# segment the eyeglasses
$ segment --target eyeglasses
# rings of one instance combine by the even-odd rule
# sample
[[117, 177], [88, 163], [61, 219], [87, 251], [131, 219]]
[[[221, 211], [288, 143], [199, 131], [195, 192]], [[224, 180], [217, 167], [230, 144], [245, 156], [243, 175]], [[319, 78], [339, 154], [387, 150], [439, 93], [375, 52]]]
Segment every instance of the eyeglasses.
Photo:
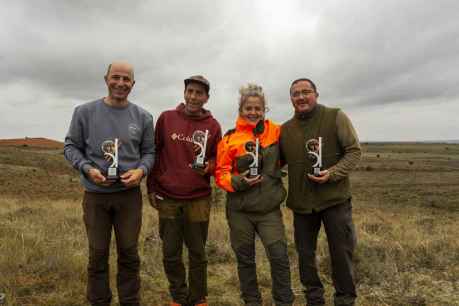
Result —
[[307, 97], [307, 96], [311, 94], [315, 94], [315, 91], [309, 90], [304, 90], [302, 91], [296, 91], [291, 94], [291, 95], [293, 98], [297, 98], [301, 96]]

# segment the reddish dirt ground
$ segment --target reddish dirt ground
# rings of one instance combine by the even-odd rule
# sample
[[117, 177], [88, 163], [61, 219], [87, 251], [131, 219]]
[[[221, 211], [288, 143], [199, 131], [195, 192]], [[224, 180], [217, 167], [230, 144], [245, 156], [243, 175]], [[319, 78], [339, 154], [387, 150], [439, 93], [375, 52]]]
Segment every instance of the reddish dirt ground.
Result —
[[27, 147], [38, 148], [49, 149], [62, 149], [63, 147], [63, 143], [58, 141], [45, 138], [31, 138], [25, 137], [27, 138], [7, 139], [0, 139], [0, 146], [4, 146]]

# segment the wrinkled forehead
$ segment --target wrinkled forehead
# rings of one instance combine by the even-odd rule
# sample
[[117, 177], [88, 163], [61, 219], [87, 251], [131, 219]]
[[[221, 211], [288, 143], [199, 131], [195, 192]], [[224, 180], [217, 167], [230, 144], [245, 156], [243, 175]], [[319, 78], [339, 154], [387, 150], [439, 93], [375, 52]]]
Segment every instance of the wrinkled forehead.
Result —
[[116, 75], [129, 75], [133, 80], [134, 78], [134, 70], [132, 65], [128, 63], [120, 62], [116, 62], [109, 65], [107, 71], [107, 76]]

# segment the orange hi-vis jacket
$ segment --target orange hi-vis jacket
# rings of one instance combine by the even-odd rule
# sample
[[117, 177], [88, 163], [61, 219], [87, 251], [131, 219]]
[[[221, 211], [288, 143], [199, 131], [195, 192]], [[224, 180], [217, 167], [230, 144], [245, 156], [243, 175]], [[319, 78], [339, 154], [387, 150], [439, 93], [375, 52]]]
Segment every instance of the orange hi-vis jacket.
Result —
[[[256, 137], [253, 131], [256, 125], [240, 117], [237, 120], [235, 130], [230, 130], [219, 143], [217, 149], [217, 162], [215, 176], [217, 185], [228, 192], [234, 192], [236, 191], [232, 183], [232, 176], [240, 174], [236, 165], [237, 159], [248, 154], [245, 148], [246, 143], [251, 141], [255, 143]], [[278, 143], [280, 134], [280, 126], [269, 120], [265, 120], [263, 132], [258, 136], [260, 145], [260, 150], [263, 151], [263, 149]]]

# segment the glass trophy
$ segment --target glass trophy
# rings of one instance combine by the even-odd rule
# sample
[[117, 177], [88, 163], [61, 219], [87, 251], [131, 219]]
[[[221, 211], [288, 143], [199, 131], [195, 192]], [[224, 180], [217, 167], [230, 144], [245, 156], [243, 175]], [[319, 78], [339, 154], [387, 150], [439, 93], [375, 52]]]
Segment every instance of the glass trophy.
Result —
[[259, 175], [259, 138], [256, 138], [255, 144], [254, 142], [248, 142], [246, 143], [245, 148], [248, 154], [252, 156], [253, 160], [251, 164], [249, 166], [249, 172], [248, 177], [255, 177]]
[[206, 167], [205, 163], [205, 159], [206, 149], [209, 131], [207, 130], [204, 132], [200, 130], [196, 130], [193, 134], [192, 136], [192, 140], [195, 145], [199, 147], [199, 153], [196, 155], [192, 165], [193, 170], [194, 169], [202, 169]]
[[106, 175], [107, 180], [112, 181], [117, 181], [119, 178], [119, 171], [118, 167], [119, 157], [118, 151], [119, 143], [119, 139], [115, 137], [114, 141], [110, 140], [106, 141], [102, 144], [102, 150], [104, 154], [105, 159], [112, 162], [107, 169], [107, 177]]
[[320, 176], [320, 173], [322, 165], [322, 137], [318, 137], [317, 139], [310, 139], [306, 142], [307, 158], [313, 162], [312, 169], [312, 174], [315, 176]]

